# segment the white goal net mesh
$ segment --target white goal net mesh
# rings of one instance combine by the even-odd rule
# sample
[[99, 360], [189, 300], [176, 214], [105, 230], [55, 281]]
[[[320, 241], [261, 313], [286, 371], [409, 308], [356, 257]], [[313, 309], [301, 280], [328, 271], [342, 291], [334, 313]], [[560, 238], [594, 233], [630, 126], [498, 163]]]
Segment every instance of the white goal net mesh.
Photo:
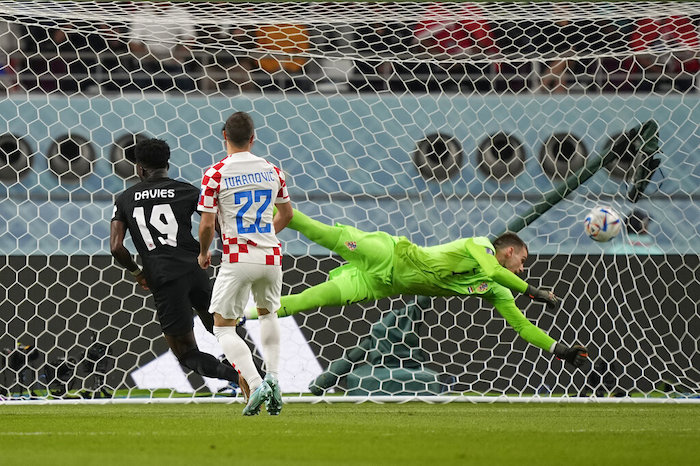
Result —
[[[435, 245], [466, 236], [495, 236], [507, 229], [515, 230], [530, 245], [525, 280], [553, 291], [563, 299], [556, 313], [517, 295], [516, 302], [528, 319], [561, 343], [587, 345], [592, 363], [577, 371], [523, 341], [492, 307], [476, 298], [397, 297], [359, 305], [315, 310], [283, 319], [281, 387], [288, 397], [312, 393], [330, 399], [364, 396], [510, 395], [515, 396], [627, 396], [641, 400], [697, 397], [700, 392], [700, 272], [700, 140], [699, 135], [700, 4], [696, 2], [416, 3], [271, 3], [0, 1], [0, 291], [0, 395], [6, 399], [102, 399], [213, 398], [233, 395], [228, 383], [185, 372], [169, 351], [156, 320], [153, 300], [113, 261], [109, 251], [109, 225], [115, 196], [136, 181], [132, 145], [147, 137], [163, 138], [173, 148], [170, 176], [199, 185], [204, 170], [223, 156], [219, 132], [232, 111], [249, 111], [257, 126], [255, 150], [285, 170], [294, 207], [318, 220], [403, 236], [420, 245]], [[340, 259], [291, 230], [279, 234], [284, 247], [284, 294], [296, 293], [324, 281]], [[625, 223], [620, 236], [598, 244], [583, 233], [585, 213], [598, 205], [613, 208]], [[200, 349], [221, 356], [216, 339], [195, 323]], [[249, 321], [241, 330], [261, 364], [257, 323]]]

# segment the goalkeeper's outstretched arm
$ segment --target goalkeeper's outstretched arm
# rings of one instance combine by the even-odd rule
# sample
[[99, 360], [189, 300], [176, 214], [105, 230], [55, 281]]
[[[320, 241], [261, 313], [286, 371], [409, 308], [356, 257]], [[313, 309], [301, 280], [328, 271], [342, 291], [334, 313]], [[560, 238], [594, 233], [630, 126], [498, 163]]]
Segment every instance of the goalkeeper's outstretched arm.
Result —
[[558, 358], [567, 362], [578, 368], [582, 367], [584, 363], [588, 360], [588, 352], [586, 348], [580, 345], [568, 346], [556, 341], [529, 321], [518, 308], [513, 300], [499, 300], [492, 302], [497, 310], [521, 337], [529, 343], [553, 354]]

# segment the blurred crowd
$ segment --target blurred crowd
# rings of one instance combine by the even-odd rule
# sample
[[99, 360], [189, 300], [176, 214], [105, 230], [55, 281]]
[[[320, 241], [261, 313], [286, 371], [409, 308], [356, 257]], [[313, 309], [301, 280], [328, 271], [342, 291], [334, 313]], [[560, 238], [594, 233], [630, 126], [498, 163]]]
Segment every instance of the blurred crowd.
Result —
[[7, 16], [0, 24], [0, 80], [8, 90], [27, 92], [97, 93], [137, 91], [227, 93], [285, 90], [303, 92], [322, 91], [500, 92], [568, 93], [591, 90], [606, 92], [690, 91], [696, 89], [699, 66], [698, 51], [700, 18], [679, 16], [633, 20], [505, 20], [496, 23], [485, 19], [475, 4], [464, 4], [464, 19], [450, 20], [440, 4], [430, 4], [421, 20], [413, 24], [387, 22], [359, 25], [337, 25], [269, 24], [260, 26], [183, 22], [182, 11], [162, 6], [150, 12], [142, 10], [127, 23], [101, 24], [37, 19], [31, 27]]

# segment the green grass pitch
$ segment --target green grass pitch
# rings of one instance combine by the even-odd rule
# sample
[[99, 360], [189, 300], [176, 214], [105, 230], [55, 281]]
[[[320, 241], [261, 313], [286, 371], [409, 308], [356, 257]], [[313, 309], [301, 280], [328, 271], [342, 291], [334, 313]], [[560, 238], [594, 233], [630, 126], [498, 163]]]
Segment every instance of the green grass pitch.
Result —
[[478, 404], [464, 403], [430, 404], [416, 402], [403, 404], [345, 403], [287, 404], [279, 417], [265, 415], [246, 418], [241, 415], [242, 404], [188, 404], [24, 405], [0, 404], [0, 464], [5, 466], [58, 465], [312, 465], [502, 465], [684, 465], [700, 465], [700, 405], [580, 404]]

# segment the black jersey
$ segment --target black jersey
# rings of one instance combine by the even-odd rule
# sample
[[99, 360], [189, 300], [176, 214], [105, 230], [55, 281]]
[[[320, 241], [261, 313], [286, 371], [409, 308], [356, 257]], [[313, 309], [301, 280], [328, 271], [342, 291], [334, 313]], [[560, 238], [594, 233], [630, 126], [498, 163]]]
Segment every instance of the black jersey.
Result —
[[150, 180], [144, 180], [126, 190], [116, 198], [112, 220], [118, 220], [125, 223], [143, 263], [144, 274], [150, 287], [158, 286], [192, 271], [194, 265], [198, 266], [199, 243], [192, 235], [192, 214], [196, 212], [199, 195], [199, 190], [190, 184], [167, 178], [161, 178]]

